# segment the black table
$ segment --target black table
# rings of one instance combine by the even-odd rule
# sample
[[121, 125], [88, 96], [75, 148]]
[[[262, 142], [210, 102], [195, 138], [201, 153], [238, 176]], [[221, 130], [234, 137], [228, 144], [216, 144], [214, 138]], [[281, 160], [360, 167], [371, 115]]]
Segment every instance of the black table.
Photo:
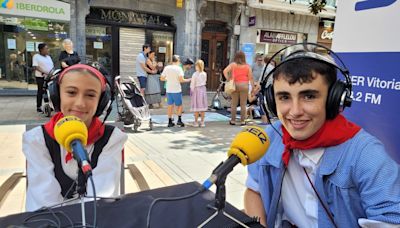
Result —
[[[97, 223], [98, 227], [146, 227], [146, 220], [149, 207], [155, 198], [163, 197], [177, 197], [193, 193], [199, 188], [200, 184], [196, 182], [192, 182], [173, 186], [124, 195], [118, 200], [97, 200]], [[207, 205], [214, 205], [215, 194], [210, 191], [206, 191], [191, 198], [178, 201], [159, 202], [154, 206], [151, 217], [151, 228], [162, 227], [196, 227], [212, 215], [215, 211], [207, 208]], [[70, 222], [81, 223], [81, 206], [79, 203], [53, 209], [63, 226], [69, 226]], [[36, 215], [34, 219], [47, 219], [56, 220], [48, 213], [42, 216], [37, 216], [41, 212], [27, 212], [0, 218], [0, 227], [7, 227], [13, 225], [17, 225], [22, 226], [28, 217]], [[237, 219], [251, 227], [261, 227], [259, 224], [239, 210], [227, 203], [225, 209], [225, 211]], [[209, 222], [206, 227], [241, 227], [234, 222], [221, 214]], [[85, 205], [87, 223], [92, 223], [93, 217], [93, 203], [88, 201]], [[43, 221], [34, 223], [27, 224], [23, 227], [38, 227], [50, 221]], [[61, 212], [65, 213], [72, 221], [67, 220], [66, 216], [62, 216]]]

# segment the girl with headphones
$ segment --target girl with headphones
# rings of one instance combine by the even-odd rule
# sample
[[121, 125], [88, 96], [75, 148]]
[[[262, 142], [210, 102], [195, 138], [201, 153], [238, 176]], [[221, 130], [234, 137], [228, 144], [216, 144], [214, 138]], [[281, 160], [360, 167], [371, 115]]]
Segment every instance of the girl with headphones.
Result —
[[[82, 64], [77, 64], [67, 68], [49, 86], [49, 97], [52, 105], [57, 113], [46, 124], [25, 132], [23, 136], [23, 149], [27, 162], [27, 177], [28, 183], [26, 199], [26, 211], [33, 211], [43, 207], [61, 203], [67, 199], [73, 198], [76, 194], [76, 182], [78, 175], [78, 164], [72, 157], [71, 153], [67, 151], [56, 142], [54, 134], [54, 127], [58, 120], [68, 115], [76, 116], [84, 122], [88, 129], [88, 139], [86, 149], [91, 162], [93, 178], [95, 185], [97, 196], [102, 197], [118, 196], [123, 146], [127, 139], [127, 135], [114, 126], [105, 125], [98, 117], [105, 112], [110, 113], [111, 92], [104, 76], [95, 68]], [[89, 186], [87, 192], [88, 197], [93, 195], [92, 190]]]
[[[286, 52], [300, 48], [287, 54], [282, 61], [263, 81], [264, 94], [267, 108], [280, 119], [266, 128], [267, 133], [271, 141], [270, 147], [264, 156], [257, 162], [249, 165], [244, 198], [244, 204], [247, 215], [261, 217], [261, 223], [271, 227], [398, 227], [400, 223], [400, 166], [388, 156], [382, 143], [376, 138], [345, 118], [340, 112], [351, 104], [351, 83], [348, 71], [340, 67], [330, 58], [312, 51], [304, 44], [281, 50]], [[346, 83], [336, 79], [338, 70], [346, 77]], [[269, 76], [273, 78], [273, 84], [266, 87]]]

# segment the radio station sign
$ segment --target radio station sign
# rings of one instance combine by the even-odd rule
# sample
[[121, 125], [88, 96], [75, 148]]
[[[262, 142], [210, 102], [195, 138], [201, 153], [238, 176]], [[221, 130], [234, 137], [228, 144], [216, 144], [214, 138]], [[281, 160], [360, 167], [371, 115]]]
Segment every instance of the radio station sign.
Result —
[[400, 142], [399, 138], [400, 120], [398, 116], [399, 112], [400, 84], [400, 68], [398, 67], [400, 56], [400, 42], [397, 41], [400, 36], [400, 29], [394, 29], [393, 24], [382, 22], [386, 21], [398, 23], [400, 20], [400, 4], [390, 4], [396, 1], [373, 1], [347, 0], [338, 2], [335, 24], [335, 37], [333, 40], [333, 49], [340, 57], [344, 62], [349, 70], [351, 75], [353, 104], [351, 108], [346, 109], [345, 114], [349, 119], [359, 125], [382, 141], [389, 154], [400, 164]]
[[297, 34], [293, 33], [278, 32], [272, 31], [261, 30], [260, 35], [260, 42], [268, 43], [287, 44], [293, 44], [297, 43]]

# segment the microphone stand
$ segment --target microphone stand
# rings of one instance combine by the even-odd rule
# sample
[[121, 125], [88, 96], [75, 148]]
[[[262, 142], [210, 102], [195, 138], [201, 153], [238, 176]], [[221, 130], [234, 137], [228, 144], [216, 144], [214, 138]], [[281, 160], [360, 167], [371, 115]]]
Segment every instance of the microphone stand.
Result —
[[243, 227], [248, 228], [250, 227], [246, 225], [237, 219], [235, 218], [224, 210], [226, 203], [226, 192], [225, 183], [227, 175], [221, 175], [217, 180], [215, 184], [216, 184], [216, 190], [214, 206], [208, 205], [207, 207], [216, 211], [214, 214], [213, 214], [198, 226], [197, 228], [201, 228], [203, 227], [218, 215], [221, 213], [226, 217], [235, 222]]
[[88, 176], [92, 174], [90, 173], [86, 175], [83, 172], [80, 166], [79, 168], [78, 177], [77, 191], [79, 195], [81, 202], [81, 206], [82, 222], [82, 226], [85, 227], [86, 227], [86, 221], [85, 204], [85, 199], [87, 182]]

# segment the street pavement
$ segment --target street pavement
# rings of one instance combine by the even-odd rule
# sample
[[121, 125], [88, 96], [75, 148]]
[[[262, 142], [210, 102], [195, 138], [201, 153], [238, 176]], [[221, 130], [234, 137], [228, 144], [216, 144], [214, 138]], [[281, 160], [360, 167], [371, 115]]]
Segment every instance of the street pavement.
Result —
[[[125, 147], [125, 193], [130, 193], [194, 181], [202, 182], [209, 177], [212, 171], [219, 163], [227, 158], [226, 154], [233, 138], [244, 127], [228, 125], [227, 117], [211, 111], [206, 113], [206, 128], [193, 127], [189, 122], [193, 120], [193, 116], [190, 112], [190, 100], [189, 96], [184, 96], [184, 110], [183, 121], [187, 123], [183, 128], [176, 127], [166, 128], [166, 104], [163, 96], [163, 109], [151, 109], [151, 113], [155, 122], [153, 130], [149, 130], [145, 124], [139, 128], [139, 132], [135, 133], [130, 131], [126, 132], [129, 137]], [[44, 123], [49, 119], [42, 114], [36, 112], [34, 96], [16, 96], [12, 97], [0, 96], [0, 184], [4, 183], [13, 173], [25, 172], [25, 159], [22, 152], [22, 134], [27, 127]], [[243, 209], [243, 193], [245, 189], [244, 185], [247, 172], [245, 167], [238, 165], [228, 177], [226, 182], [227, 196], [227, 201], [239, 209]], [[16, 185], [3, 202], [0, 202], [0, 216], [16, 213], [24, 212], [25, 193], [26, 183], [24, 179]], [[114, 121], [119, 119], [115, 107], [107, 121]], [[209, 93], [209, 103], [213, 94]], [[215, 186], [210, 190], [215, 191]]]

